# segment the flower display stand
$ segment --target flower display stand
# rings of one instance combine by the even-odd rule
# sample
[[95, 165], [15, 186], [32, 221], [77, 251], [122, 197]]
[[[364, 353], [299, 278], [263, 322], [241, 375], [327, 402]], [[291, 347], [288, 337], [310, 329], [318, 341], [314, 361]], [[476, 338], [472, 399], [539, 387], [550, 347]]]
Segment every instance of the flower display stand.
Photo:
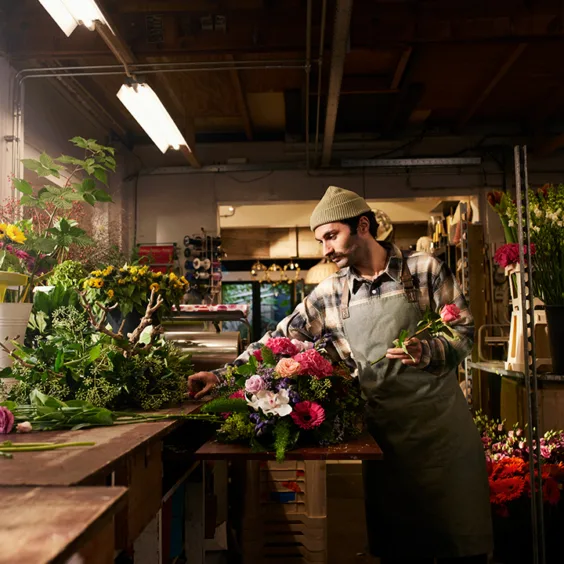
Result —
[[231, 487], [230, 492], [230, 526], [237, 531], [238, 547], [242, 556], [242, 564], [280, 564], [288, 562], [295, 564], [326, 564], [328, 560], [327, 545], [327, 515], [326, 460], [380, 460], [383, 456], [382, 451], [370, 435], [366, 434], [346, 443], [330, 447], [306, 447], [287, 452], [286, 459], [283, 463], [276, 463], [272, 452], [254, 452], [247, 446], [208, 441], [195, 454], [195, 458], [208, 461], [225, 460], [230, 462]]
[[[524, 362], [524, 347], [523, 322], [521, 305], [520, 266], [516, 265], [506, 268], [505, 272], [509, 279], [509, 284], [512, 308], [507, 358], [505, 365], [506, 370], [524, 371], [525, 367]], [[549, 346], [547, 321], [543, 303], [540, 299], [534, 298], [534, 322], [537, 351], [536, 358], [536, 367], [538, 371], [548, 372], [553, 368]]]

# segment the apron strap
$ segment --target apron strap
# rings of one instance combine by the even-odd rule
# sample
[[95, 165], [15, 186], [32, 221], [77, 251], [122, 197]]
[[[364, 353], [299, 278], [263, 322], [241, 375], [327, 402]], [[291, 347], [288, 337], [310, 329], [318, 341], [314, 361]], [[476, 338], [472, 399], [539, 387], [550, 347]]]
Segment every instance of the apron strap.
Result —
[[[403, 256], [401, 282], [408, 302], [413, 303], [418, 303], [418, 293], [415, 287], [412, 275], [411, 274], [407, 265], [407, 257]], [[348, 319], [350, 316], [349, 310], [350, 294], [349, 280], [347, 275], [344, 280], [343, 291], [341, 299], [340, 311], [342, 319]]]
[[345, 277], [343, 288], [343, 293], [342, 293], [340, 309], [342, 319], [348, 319], [350, 315], [349, 313], [349, 309], [350, 293], [348, 277]]
[[401, 280], [408, 302], [412, 303], [416, 303], [418, 301], [417, 290], [415, 287], [412, 275], [411, 274], [407, 265], [407, 256], [404, 254], [402, 264], [402, 271]]

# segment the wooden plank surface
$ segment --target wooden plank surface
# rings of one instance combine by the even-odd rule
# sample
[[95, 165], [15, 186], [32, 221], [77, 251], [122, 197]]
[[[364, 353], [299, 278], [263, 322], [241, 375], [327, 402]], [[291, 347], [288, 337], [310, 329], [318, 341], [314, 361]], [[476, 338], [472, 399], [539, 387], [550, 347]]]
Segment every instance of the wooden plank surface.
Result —
[[[370, 434], [363, 434], [359, 438], [340, 445], [327, 447], [311, 447], [298, 449], [290, 451], [286, 454], [286, 459], [291, 460], [376, 460], [384, 458], [381, 450]], [[252, 452], [248, 446], [237, 444], [228, 444], [220, 443], [214, 440], [206, 443], [195, 452], [195, 457], [204, 460], [232, 459], [247, 460], [273, 460], [276, 456], [271, 452]]]
[[[52, 451], [15, 453], [12, 460], [0, 458], [0, 486], [70, 486], [83, 484], [97, 475], [111, 472], [117, 464], [139, 447], [159, 440], [182, 424], [182, 420], [166, 420], [162, 421], [100, 427], [73, 431], [50, 431], [25, 434], [14, 434], [9, 436], [9, 440], [18, 444], [29, 442], [95, 442], [95, 446], [59, 449]], [[162, 413], [187, 414], [198, 410], [202, 406], [202, 402], [188, 402], [180, 407], [161, 411]]]
[[69, 488], [23, 488], [0, 488], [0, 547], [0, 564], [53, 564], [66, 561], [76, 552], [85, 547], [111, 524], [113, 515], [125, 501], [127, 489], [122, 487], [103, 488], [91, 487]]

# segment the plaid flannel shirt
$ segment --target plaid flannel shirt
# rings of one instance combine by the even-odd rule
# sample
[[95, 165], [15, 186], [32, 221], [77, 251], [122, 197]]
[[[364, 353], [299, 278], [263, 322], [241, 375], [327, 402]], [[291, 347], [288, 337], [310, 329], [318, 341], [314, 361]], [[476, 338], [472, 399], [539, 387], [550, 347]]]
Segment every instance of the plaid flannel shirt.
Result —
[[[393, 245], [380, 243], [388, 250], [386, 270], [373, 280], [364, 279], [351, 268], [344, 268], [319, 284], [296, 308], [293, 312], [279, 323], [275, 331], [269, 332], [259, 341], [250, 345], [235, 363], [246, 362], [253, 351], [258, 350], [272, 337], [285, 337], [307, 341], [312, 341], [324, 335], [330, 336], [337, 356], [354, 370], [355, 364], [351, 356], [351, 349], [344, 332], [340, 309], [344, 278], [348, 276], [351, 293], [350, 303], [376, 295], [381, 298], [404, 292], [401, 280], [403, 260], [407, 260], [407, 265], [413, 278], [415, 287], [418, 291], [418, 304], [422, 313], [429, 307], [438, 313], [445, 305], [456, 304], [462, 312], [460, 318], [449, 325], [456, 337], [452, 338], [441, 336], [421, 340], [423, 349], [419, 368], [438, 375], [446, 374], [456, 367], [471, 351], [474, 337], [474, 323], [465, 298], [455, 278], [443, 262], [425, 253], [414, 253], [404, 258], [400, 249]], [[220, 378], [225, 372], [224, 368], [213, 372]]]

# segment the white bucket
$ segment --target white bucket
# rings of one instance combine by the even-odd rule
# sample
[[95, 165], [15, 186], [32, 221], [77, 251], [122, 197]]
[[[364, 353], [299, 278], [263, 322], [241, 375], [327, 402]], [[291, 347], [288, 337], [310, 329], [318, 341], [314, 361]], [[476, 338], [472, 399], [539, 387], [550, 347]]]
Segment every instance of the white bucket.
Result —
[[[20, 344], [24, 340], [26, 329], [30, 316], [33, 304], [31, 303], [0, 303], [0, 340], [5, 346], [11, 350], [14, 348], [11, 341], [17, 340]], [[12, 359], [4, 350], [0, 349], [0, 368], [4, 368], [12, 365]]]

